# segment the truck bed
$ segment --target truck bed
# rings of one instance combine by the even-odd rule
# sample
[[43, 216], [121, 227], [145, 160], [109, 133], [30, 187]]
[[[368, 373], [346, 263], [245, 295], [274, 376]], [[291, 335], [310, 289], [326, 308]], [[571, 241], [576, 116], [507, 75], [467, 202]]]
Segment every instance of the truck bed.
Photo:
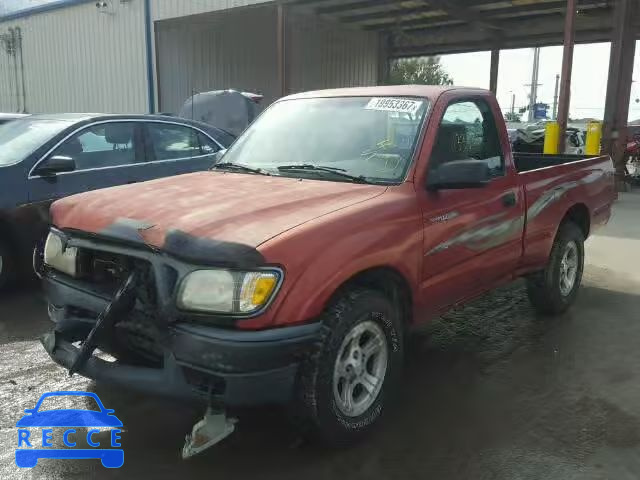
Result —
[[616, 197], [613, 178], [614, 170], [610, 156], [558, 155], [547, 155], [514, 153], [514, 162], [525, 197], [527, 207], [524, 234], [524, 265], [540, 265], [546, 262], [558, 226], [570, 210], [579, 218], [584, 219], [578, 224], [583, 228], [585, 236], [607, 221], [611, 212], [611, 207]]
[[547, 155], [532, 153], [513, 152], [513, 157], [516, 170], [520, 173], [547, 167], [561, 165], [591, 158], [594, 158], [587, 155], [575, 155], [565, 154]]

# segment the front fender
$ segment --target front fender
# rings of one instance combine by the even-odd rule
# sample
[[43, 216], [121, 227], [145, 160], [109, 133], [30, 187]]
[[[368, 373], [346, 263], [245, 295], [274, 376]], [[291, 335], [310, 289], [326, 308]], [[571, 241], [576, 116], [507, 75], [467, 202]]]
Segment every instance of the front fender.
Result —
[[286, 266], [286, 274], [280, 298], [278, 299], [272, 322], [276, 325], [306, 322], [320, 315], [336, 291], [349, 280], [360, 273], [373, 268], [384, 267], [392, 269], [402, 276], [410, 286], [413, 298], [417, 298], [421, 261], [422, 227], [412, 219], [406, 219], [390, 224], [379, 224], [375, 229], [359, 229], [349, 235], [335, 236], [321, 248], [317, 249], [310, 245], [304, 258], [300, 261]]

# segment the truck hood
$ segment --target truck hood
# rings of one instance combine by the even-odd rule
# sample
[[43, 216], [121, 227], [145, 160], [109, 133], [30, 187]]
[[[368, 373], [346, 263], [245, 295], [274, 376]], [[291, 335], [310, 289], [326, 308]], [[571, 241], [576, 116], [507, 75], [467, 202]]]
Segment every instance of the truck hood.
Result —
[[132, 227], [145, 243], [160, 248], [164, 246], [168, 234], [176, 231], [196, 238], [256, 247], [277, 235], [316, 218], [382, 194], [387, 187], [372, 185], [218, 172], [201, 172], [89, 192], [62, 199], [54, 203], [51, 209], [52, 223], [60, 229], [74, 229], [90, 233], [109, 235], [121, 230], [116, 226]]

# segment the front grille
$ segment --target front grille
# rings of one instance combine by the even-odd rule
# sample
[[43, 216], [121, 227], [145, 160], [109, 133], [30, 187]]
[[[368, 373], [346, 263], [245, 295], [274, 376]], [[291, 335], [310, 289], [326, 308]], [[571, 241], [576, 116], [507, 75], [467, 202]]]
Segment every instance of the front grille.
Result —
[[161, 338], [163, 329], [158, 316], [158, 307], [155, 278], [151, 264], [145, 260], [120, 254], [82, 248], [79, 252], [79, 271], [78, 280], [91, 286], [93, 290], [100, 291], [112, 297], [134, 270], [138, 275], [134, 306], [124, 318], [117, 320], [112, 331], [103, 340], [118, 359], [126, 363], [140, 363], [161, 367], [163, 355]]
[[118, 254], [107, 252], [85, 249], [81, 249], [79, 252], [78, 278], [101, 290], [105, 290], [113, 294], [122, 285], [133, 268], [140, 267], [141, 261], [133, 258]]

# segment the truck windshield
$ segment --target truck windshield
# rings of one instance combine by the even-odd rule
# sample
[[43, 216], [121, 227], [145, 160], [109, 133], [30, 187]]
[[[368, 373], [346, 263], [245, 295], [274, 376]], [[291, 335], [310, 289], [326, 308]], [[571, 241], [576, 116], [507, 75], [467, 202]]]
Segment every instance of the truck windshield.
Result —
[[369, 183], [397, 183], [402, 181], [411, 162], [423, 120], [429, 107], [428, 100], [419, 98], [387, 97], [338, 97], [284, 100], [270, 107], [235, 143], [221, 161], [225, 167], [238, 165], [274, 175], [301, 176], [336, 181], [356, 180]]
[[73, 123], [69, 121], [44, 119], [18, 119], [0, 126], [0, 167], [20, 162], [49, 140]]

